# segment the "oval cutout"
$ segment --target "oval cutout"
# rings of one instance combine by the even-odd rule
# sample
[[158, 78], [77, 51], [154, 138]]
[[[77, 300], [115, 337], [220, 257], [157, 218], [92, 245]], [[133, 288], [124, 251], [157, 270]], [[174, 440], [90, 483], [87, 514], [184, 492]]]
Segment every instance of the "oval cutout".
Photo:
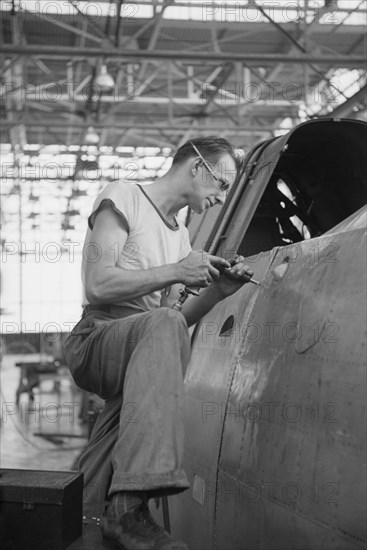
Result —
[[224, 334], [232, 329], [234, 324], [234, 316], [232, 315], [230, 315], [226, 320], [222, 326], [222, 327], [220, 331], [219, 336], [223, 336]]

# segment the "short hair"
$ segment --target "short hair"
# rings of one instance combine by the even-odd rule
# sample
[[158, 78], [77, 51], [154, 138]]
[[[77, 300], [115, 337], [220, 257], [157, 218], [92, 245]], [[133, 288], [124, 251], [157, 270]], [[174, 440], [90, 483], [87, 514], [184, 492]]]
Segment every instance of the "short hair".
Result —
[[226, 139], [214, 136], [209, 136], [205, 137], [199, 137], [186, 141], [177, 151], [173, 158], [172, 167], [181, 164], [189, 158], [197, 156], [197, 155], [191, 144], [191, 142], [195, 145], [203, 157], [212, 164], [216, 164], [223, 155], [228, 154], [232, 157], [236, 164], [236, 169], [239, 169], [241, 162], [240, 158], [237, 154], [235, 149], [231, 143], [226, 140]]

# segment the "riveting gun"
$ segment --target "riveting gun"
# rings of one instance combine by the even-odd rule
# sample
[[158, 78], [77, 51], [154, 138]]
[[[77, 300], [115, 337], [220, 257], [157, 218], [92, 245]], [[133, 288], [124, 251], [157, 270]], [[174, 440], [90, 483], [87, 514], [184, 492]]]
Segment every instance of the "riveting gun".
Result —
[[[191, 293], [191, 295], [199, 296], [199, 292], [192, 288], [186, 286], [180, 290], [180, 297], [176, 303], [171, 308], [176, 310], [181, 311], [184, 303]], [[262, 286], [260, 282], [252, 278], [250, 278], [248, 282], [250, 282], [258, 286]], [[227, 269], [223, 266], [218, 266], [217, 264], [216, 268], [222, 273]], [[231, 266], [235, 264], [235, 260], [231, 259], [229, 262]]]

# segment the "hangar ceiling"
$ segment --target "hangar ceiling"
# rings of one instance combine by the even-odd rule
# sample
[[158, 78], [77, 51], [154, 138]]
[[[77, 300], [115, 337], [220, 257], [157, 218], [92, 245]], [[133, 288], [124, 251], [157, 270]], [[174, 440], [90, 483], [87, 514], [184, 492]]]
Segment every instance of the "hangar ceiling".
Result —
[[134, 181], [151, 180], [169, 167], [171, 151], [192, 136], [216, 134], [227, 138], [246, 151], [259, 141], [284, 132], [295, 124], [315, 116], [338, 116], [366, 119], [366, 1], [282, 1], [204, 2], [196, 0], [70, 1], [57, 2], [12, 0], [0, 3], [2, 35], [1, 54], [1, 107], [2, 195], [6, 222], [5, 239], [23, 223], [23, 232], [32, 231], [32, 239], [40, 239], [45, 232], [65, 241], [75, 234], [90, 205], [84, 197], [93, 198], [105, 182], [126, 177]]

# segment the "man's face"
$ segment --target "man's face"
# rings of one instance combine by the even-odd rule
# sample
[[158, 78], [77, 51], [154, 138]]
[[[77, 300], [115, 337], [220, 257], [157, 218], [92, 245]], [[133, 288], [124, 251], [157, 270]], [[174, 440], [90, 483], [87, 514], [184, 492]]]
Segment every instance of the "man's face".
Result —
[[[189, 205], [196, 213], [201, 213], [216, 204], [223, 204], [225, 200], [228, 190], [234, 182], [237, 174], [236, 165], [234, 159], [228, 154], [224, 154], [215, 165], [209, 163], [209, 167], [213, 170], [209, 170], [199, 158], [195, 160], [192, 185], [192, 190]], [[228, 184], [228, 189], [224, 190], [221, 188]]]

